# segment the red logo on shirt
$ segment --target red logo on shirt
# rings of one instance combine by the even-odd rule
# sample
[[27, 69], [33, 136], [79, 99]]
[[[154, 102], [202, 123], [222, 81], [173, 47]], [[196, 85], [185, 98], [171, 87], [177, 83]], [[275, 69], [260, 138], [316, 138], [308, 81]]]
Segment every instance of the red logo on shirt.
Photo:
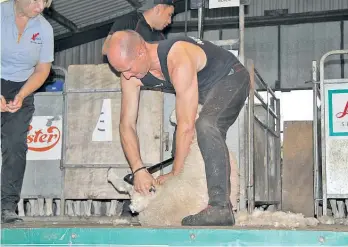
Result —
[[31, 39], [34, 41], [36, 40], [36, 39], [39, 35], [39, 33], [34, 33], [36, 34], [33, 34]]

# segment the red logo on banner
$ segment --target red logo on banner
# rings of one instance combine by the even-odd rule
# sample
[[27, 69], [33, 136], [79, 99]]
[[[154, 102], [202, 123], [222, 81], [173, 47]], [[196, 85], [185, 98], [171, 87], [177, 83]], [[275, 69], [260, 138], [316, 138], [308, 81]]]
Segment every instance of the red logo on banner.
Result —
[[348, 101], [347, 101], [345, 106], [342, 112], [337, 113], [336, 116], [337, 118], [341, 118], [345, 117], [348, 113]]
[[[44, 152], [49, 150], [56, 146], [56, 145], [59, 141], [61, 137], [61, 133], [59, 129], [55, 126], [51, 126], [49, 127], [44, 129], [40, 129], [36, 130], [33, 134], [28, 135], [27, 138], [28, 149], [33, 151], [40, 152]], [[31, 124], [29, 127], [29, 132], [33, 128]]]

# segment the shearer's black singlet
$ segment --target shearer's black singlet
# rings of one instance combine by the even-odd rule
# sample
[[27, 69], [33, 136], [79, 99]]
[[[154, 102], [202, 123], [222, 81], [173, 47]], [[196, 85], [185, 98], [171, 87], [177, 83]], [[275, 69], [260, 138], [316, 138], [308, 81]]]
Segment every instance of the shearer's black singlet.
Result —
[[176, 93], [170, 79], [167, 64], [168, 53], [175, 42], [180, 41], [185, 41], [199, 46], [205, 52], [207, 59], [205, 67], [197, 73], [198, 81], [198, 91], [204, 91], [208, 90], [226, 76], [234, 71], [233, 70], [232, 66], [238, 63], [240, 63], [236, 56], [229, 51], [208, 41], [185, 36], [183, 37], [178, 37], [160, 41], [158, 43], [158, 47], [157, 51], [160, 62], [162, 72], [166, 80], [161, 80], [152, 75], [149, 71], [141, 80], [143, 84], [143, 88], [150, 89], [159, 89], [165, 91], [163, 92]]

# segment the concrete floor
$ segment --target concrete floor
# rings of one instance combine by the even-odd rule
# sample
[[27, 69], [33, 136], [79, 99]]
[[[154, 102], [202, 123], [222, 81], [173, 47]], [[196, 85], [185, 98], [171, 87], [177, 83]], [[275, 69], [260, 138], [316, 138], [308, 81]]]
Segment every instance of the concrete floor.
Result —
[[[191, 228], [189, 227], [142, 227], [134, 216], [133, 218], [127, 217], [123, 218], [117, 217], [92, 217], [88, 218], [68, 217], [24, 217], [24, 222], [15, 224], [2, 224], [1, 227], [4, 228], [126, 228], [160, 228], [164, 229]], [[235, 226], [231, 227], [196, 227], [194, 228], [225, 229], [233, 229], [238, 230], [247, 229], [288, 230], [293, 230], [324, 231], [348, 232], [348, 225], [329, 225], [319, 224], [318, 226], [312, 227], [301, 228], [301, 227], [296, 228], [284, 227], [272, 227], [268, 226], [260, 227], [259, 226], [255, 227], [250, 226], [246, 227]], [[112, 223], [117, 220], [117, 225]]]

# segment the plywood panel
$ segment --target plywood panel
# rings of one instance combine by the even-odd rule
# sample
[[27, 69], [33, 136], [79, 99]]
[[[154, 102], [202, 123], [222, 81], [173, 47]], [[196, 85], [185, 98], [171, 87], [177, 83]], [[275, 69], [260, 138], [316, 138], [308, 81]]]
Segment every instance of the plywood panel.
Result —
[[[68, 93], [67, 100], [68, 107], [67, 112], [66, 155], [65, 165], [91, 165], [108, 167], [111, 163], [113, 165], [118, 164], [124, 167], [129, 167], [121, 145], [119, 133], [120, 110], [121, 104], [121, 92], [104, 92], [102, 93], [80, 93], [78, 94]], [[153, 164], [161, 161], [161, 153], [162, 120], [163, 114], [163, 93], [152, 91], [141, 91], [137, 129], [141, 151], [141, 155], [144, 163]], [[78, 66], [74, 65], [69, 67], [69, 80], [68, 89], [104, 89], [108, 88], [119, 89], [120, 85], [119, 78], [111, 71], [107, 65], [84, 65]], [[101, 128], [107, 129], [106, 118], [104, 124], [99, 118], [101, 115], [103, 103], [110, 98], [111, 110], [111, 134], [107, 136], [113, 138], [106, 141], [93, 141], [93, 132], [98, 125], [105, 127]], [[104, 110], [103, 115], [108, 111]]]
[[284, 121], [283, 161], [282, 174], [283, 181], [282, 182], [282, 210], [289, 211], [296, 213], [301, 213], [308, 217], [314, 217], [313, 172], [314, 167], [313, 162], [313, 146], [312, 121]]
[[[101, 65], [74, 65], [69, 67], [69, 77], [67, 87], [67, 109], [66, 120], [67, 130], [65, 134], [66, 148], [64, 167], [74, 167], [66, 169], [64, 180], [64, 195], [66, 199], [119, 199], [128, 198], [127, 194], [119, 194], [116, 190], [107, 180], [107, 172], [110, 167], [116, 167], [120, 179], [130, 172], [129, 165], [123, 151], [120, 140], [119, 128], [121, 100], [120, 83], [119, 77], [111, 71], [107, 64]], [[139, 139], [142, 160], [147, 166], [161, 161], [163, 113], [163, 93], [156, 91], [141, 91], [137, 124], [137, 132]], [[114, 89], [119, 92], [100, 92], [69, 93], [69, 90], [84, 90], [87, 89]], [[93, 138], [95, 132], [104, 133], [106, 138], [98, 141]], [[109, 109], [104, 108], [105, 102], [109, 102]], [[104, 117], [109, 114], [112, 118]]]
[[[127, 199], [130, 197], [126, 194], [120, 194], [107, 179], [107, 174], [108, 168], [82, 168], [78, 169], [74, 168], [67, 168], [65, 173], [64, 190], [64, 195], [65, 199]], [[129, 168], [115, 168], [120, 177], [123, 177], [131, 172]]]

